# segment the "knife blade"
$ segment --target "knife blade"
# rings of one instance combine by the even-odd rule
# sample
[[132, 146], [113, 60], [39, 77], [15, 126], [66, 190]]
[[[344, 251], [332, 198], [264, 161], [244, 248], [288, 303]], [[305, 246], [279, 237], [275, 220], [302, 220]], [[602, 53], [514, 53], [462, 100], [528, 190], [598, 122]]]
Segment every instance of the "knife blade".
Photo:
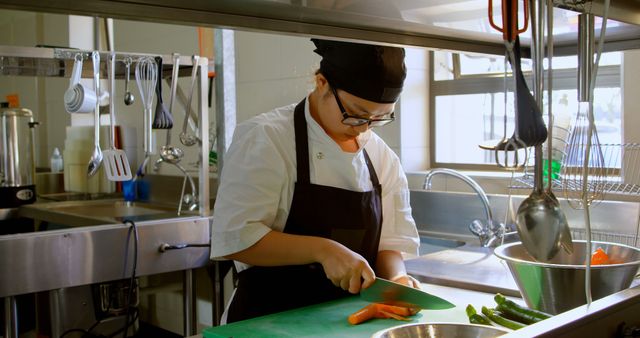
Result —
[[375, 277], [377, 278], [372, 285], [365, 289], [361, 289], [360, 298], [366, 301], [400, 306], [434, 310], [441, 310], [455, 307], [455, 305], [444, 299], [420, 290], [384, 279]]

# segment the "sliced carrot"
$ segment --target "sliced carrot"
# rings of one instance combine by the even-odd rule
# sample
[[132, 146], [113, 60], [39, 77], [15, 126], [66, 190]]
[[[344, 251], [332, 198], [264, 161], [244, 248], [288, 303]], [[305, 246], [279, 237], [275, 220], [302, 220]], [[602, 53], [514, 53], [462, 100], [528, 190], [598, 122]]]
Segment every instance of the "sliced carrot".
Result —
[[599, 247], [596, 250], [592, 255], [591, 260], [591, 264], [594, 265], [601, 265], [610, 264], [610, 261], [608, 256], [604, 251], [603, 249]]
[[391, 318], [404, 321], [409, 320], [405, 317], [416, 314], [418, 310], [410, 308], [388, 305], [386, 304], [372, 303], [357, 311], [348, 317], [348, 322], [353, 325], [359, 324], [373, 318]]
[[392, 313], [403, 316], [410, 316], [416, 314], [418, 310], [410, 308], [391, 305], [383, 304], [377, 304], [379, 312], [380, 311], [390, 312]]
[[383, 310], [379, 310], [377, 316], [375, 317], [380, 318], [390, 318], [402, 321], [408, 321], [411, 320], [407, 318], [394, 313], [385, 311]]
[[377, 304], [372, 303], [359, 310], [352, 314], [348, 318], [348, 322], [353, 325], [356, 325], [366, 321], [375, 317], [378, 311]]

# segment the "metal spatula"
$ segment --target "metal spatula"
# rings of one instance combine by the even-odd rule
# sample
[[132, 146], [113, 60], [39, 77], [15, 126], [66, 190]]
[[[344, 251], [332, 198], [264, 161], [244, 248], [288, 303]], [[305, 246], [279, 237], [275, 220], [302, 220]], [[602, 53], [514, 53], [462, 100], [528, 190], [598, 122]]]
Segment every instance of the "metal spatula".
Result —
[[131, 180], [132, 174], [126, 153], [122, 150], [115, 147], [115, 64], [115, 53], [111, 53], [107, 65], [109, 69], [110, 91], [111, 91], [109, 108], [110, 114], [110, 135], [111, 147], [103, 152], [103, 160], [107, 177], [111, 181], [126, 181]]

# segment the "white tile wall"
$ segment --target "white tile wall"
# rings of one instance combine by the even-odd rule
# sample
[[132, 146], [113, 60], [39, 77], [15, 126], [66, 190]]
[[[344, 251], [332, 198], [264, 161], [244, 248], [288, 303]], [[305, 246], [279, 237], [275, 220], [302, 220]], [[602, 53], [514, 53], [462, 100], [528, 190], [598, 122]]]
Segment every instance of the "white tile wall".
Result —
[[64, 109], [63, 96], [64, 91], [68, 86], [68, 79], [64, 78], [48, 78], [43, 79], [46, 96], [45, 102], [46, 120], [45, 124], [39, 126], [46, 132], [48, 143], [48, 151], [45, 153], [47, 160], [52, 152], [54, 147], [58, 147], [62, 151], [64, 150], [65, 132], [65, 128], [70, 125], [71, 117]]
[[196, 27], [145, 22], [122, 20], [114, 20], [114, 41], [116, 49], [120, 51], [160, 54], [169, 54], [175, 52], [184, 55], [191, 55], [198, 52], [198, 39]]
[[43, 40], [46, 41], [46, 45], [59, 46], [69, 46], [69, 38], [68, 34], [61, 34], [61, 32], [67, 32], [67, 30], [69, 19], [68, 15], [52, 14], [43, 14], [43, 25], [44, 29], [42, 29]]
[[236, 62], [236, 81], [239, 83], [253, 82], [278, 79], [282, 77], [280, 70], [282, 65], [281, 53], [282, 37], [276, 35], [256, 33], [240, 32], [235, 32]]
[[237, 123], [254, 116], [271, 110], [277, 107], [299, 102], [313, 89], [313, 75], [318, 66], [319, 58], [313, 51], [314, 46], [307, 38], [251, 32], [239, 32], [235, 32], [237, 97]]
[[[401, 153], [400, 130], [400, 124], [398, 120], [394, 121], [394, 122], [382, 127], [374, 129], [374, 132], [382, 138], [388, 146], [392, 148], [399, 157]], [[398, 111], [397, 107], [395, 111]]]
[[93, 33], [94, 21], [92, 17], [78, 16], [70, 15], [68, 21], [68, 28], [62, 32], [68, 35], [69, 47], [90, 50], [94, 48], [94, 37]]
[[23, 41], [27, 41], [30, 43], [26, 46], [34, 46], [39, 42], [35, 40], [38, 27], [36, 23], [38, 14], [36, 14], [21, 12], [15, 16], [12, 23], [14, 27], [13, 31], [13, 35], [12, 44], [17, 45], [24, 46]]
[[406, 54], [407, 76], [401, 98], [399, 119], [401, 132], [398, 133], [400, 140], [402, 154], [401, 158], [403, 166], [406, 171], [425, 170], [429, 167], [428, 148], [428, 140], [429, 132], [428, 125], [429, 121], [428, 116], [429, 106], [428, 102], [429, 98], [428, 89], [428, 51], [425, 49], [411, 48], [406, 48]]

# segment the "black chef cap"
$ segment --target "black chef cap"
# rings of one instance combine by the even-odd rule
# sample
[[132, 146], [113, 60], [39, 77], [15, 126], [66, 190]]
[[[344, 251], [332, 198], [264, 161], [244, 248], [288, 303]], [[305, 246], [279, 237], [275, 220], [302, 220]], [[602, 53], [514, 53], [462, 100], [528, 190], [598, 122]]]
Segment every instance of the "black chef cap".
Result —
[[323, 57], [320, 63], [320, 71], [327, 79], [330, 85], [364, 99], [380, 103], [393, 103], [397, 101], [400, 95], [406, 75], [406, 68], [404, 62], [405, 52], [403, 48], [316, 39], [311, 39], [317, 48], [313, 51]]

